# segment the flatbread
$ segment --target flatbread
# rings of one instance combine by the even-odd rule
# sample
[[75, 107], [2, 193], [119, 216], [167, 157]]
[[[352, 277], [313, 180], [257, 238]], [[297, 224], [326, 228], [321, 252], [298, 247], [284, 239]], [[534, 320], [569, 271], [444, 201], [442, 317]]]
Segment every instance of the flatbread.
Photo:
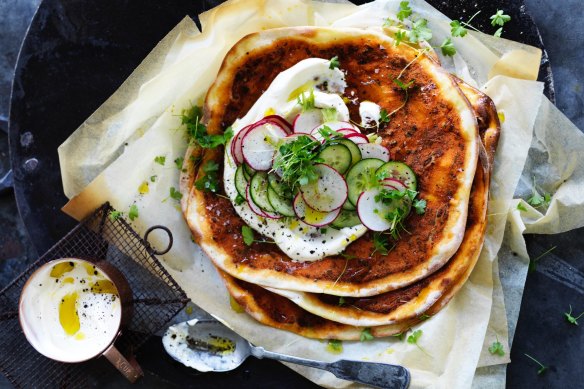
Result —
[[356, 326], [374, 326], [391, 324], [421, 316], [455, 285], [462, 285], [476, 264], [484, 240], [490, 171], [500, 132], [500, 126], [495, 106], [489, 97], [472, 87], [457, 79], [458, 83], [471, 103], [476, 115], [483, 147], [481, 147], [481, 165], [477, 168], [471, 191], [471, 197], [464, 239], [458, 250], [445, 266], [425, 279], [419, 281], [405, 288], [365, 298], [343, 298], [343, 304], [339, 304], [339, 298], [334, 296], [269, 288], [267, 289], [291, 300], [304, 309], [316, 315], [333, 321]]
[[[228, 54], [217, 77], [206, 98], [205, 117], [209, 133], [219, 133], [237, 118], [243, 116], [277, 74], [303, 59], [311, 57], [330, 58], [337, 55], [347, 75], [347, 93], [359, 99], [377, 102], [389, 112], [403, 104], [406, 93], [390, 80], [402, 73], [402, 80], [413, 80], [416, 86], [409, 91], [407, 104], [395, 114], [387, 129], [378, 133], [392, 153], [393, 159], [407, 163], [418, 175], [420, 196], [427, 201], [426, 214], [410, 215], [405, 224], [410, 234], [403, 234], [387, 257], [373, 252], [372, 234], [368, 233], [348, 246], [344, 254], [356, 257], [347, 267], [345, 257], [340, 255], [309, 263], [300, 263], [289, 260], [275, 245], [264, 243], [244, 244], [241, 232], [242, 222], [227, 199], [194, 189], [192, 184], [202, 165], [210, 160], [223, 164], [223, 150], [216, 149], [204, 152], [201, 165], [188, 167], [182, 179], [183, 194], [188, 198], [183, 205], [186, 219], [196, 240], [218, 267], [235, 277], [252, 283], [285, 289], [357, 297], [370, 296], [404, 287], [428, 276], [443, 266], [459, 247], [464, 234], [469, 194], [478, 156], [477, 125], [470, 105], [450, 76], [430, 58], [405, 45], [395, 46], [393, 39], [378, 31], [355, 29], [310, 28], [306, 27], [269, 30], [244, 37]], [[349, 105], [353, 120], [358, 118], [357, 105]]]
[[[346, 298], [341, 308], [338, 297], [264, 289], [258, 286], [241, 281], [221, 272], [229, 292], [248, 313], [261, 323], [312, 338], [325, 339], [358, 340], [362, 331], [369, 326], [372, 336], [383, 337], [401, 333], [423, 320], [439, 312], [462, 287], [470, 275], [480, 254], [486, 228], [487, 214], [488, 191], [494, 156], [500, 133], [500, 125], [495, 106], [489, 97], [459, 80], [457, 80], [473, 105], [479, 125], [481, 139], [484, 146], [481, 161], [476, 171], [472, 189], [465, 238], [455, 256], [441, 269], [429, 277], [403, 289], [368, 298]], [[376, 314], [370, 309], [377, 304], [391, 307], [392, 303], [398, 305], [385, 314]], [[296, 303], [295, 308], [290, 302]]]

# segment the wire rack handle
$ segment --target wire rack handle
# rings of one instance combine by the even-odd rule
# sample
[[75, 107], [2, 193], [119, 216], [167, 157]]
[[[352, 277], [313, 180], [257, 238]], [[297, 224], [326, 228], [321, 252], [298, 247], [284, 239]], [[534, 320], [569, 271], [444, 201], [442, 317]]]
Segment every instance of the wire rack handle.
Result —
[[[169, 252], [173, 245], [173, 237], [172, 233], [168, 227], [160, 225], [154, 225], [147, 229], [144, 235], [144, 241], [148, 242], [149, 249], [152, 254], [159, 255], [163, 255]], [[148, 239], [150, 233], [157, 229], [161, 229], [167, 233], [169, 240], [167, 247], [163, 250], [157, 250], [153, 249]]]

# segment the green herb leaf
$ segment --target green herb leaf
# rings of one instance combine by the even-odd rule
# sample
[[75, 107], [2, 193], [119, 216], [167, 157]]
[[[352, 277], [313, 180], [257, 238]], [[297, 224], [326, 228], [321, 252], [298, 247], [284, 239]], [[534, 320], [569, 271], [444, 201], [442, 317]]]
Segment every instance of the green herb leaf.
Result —
[[321, 115], [322, 113], [323, 120], [326, 124], [326, 122], [336, 121], [337, 119], [337, 112], [336, 108], [332, 107], [328, 108], [325, 108], [321, 110]]
[[380, 124], [385, 123], [389, 123], [390, 121], [390, 117], [388, 113], [385, 108], [382, 108], [380, 111], [380, 117], [379, 122]]
[[525, 212], [529, 210], [524, 206], [522, 202], [520, 201], [517, 205], [517, 209], [521, 211], [524, 211]]
[[[314, 165], [317, 161], [317, 157], [321, 146], [320, 142], [314, 140], [310, 137], [305, 135], [300, 135], [290, 142], [286, 142], [279, 147], [277, 155], [274, 162], [273, 169], [281, 171], [282, 178], [281, 181], [290, 188], [290, 193], [292, 193], [296, 187], [305, 185], [318, 179], [318, 176]], [[323, 136], [328, 135], [325, 127], [322, 132]]]
[[154, 158], [154, 162], [163, 166], [164, 166], [166, 158], [165, 156], [158, 156]]
[[551, 195], [548, 193], [540, 194], [537, 189], [536, 186], [535, 175], [533, 178], [533, 182], [532, 195], [531, 197], [527, 199], [528, 204], [529, 204], [534, 207], [538, 208], [539, 207], [548, 207], [551, 201]]
[[154, 176], [150, 176], [150, 180], [151, 182], [155, 182], [157, 178], [157, 175], [152, 175]]
[[468, 31], [458, 20], [454, 20], [450, 23], [451, 29], [451, 33], [452, 37], [464, 37], [468, 32]]
[[432, 315], [424, 314], [423, 314], [418, 317], [418, 318], [420, 321], [424, 321], [432, 317], [430, 316]]
[[452, 42], [451, 38], [446, 38], [440, 47], [443, 55], [448, 56], [454, 56], [456, 53], [456, 49], [453, 43]]
[[342, 341], [340, 340], [335, 339], [331, 339], [329, 340], [328, 341], [328, 346], [333, 350], [339, 352], [341, 352], [343, 348], [342, 345]]
[[501, 27], [497, 29], [493, 35], [496, 37], [501, 37], [503, 30], [503, 28]]
[[405, 333], [403, 332], [398, 333], [391, 336], [396, 337], [401, 341], [403, 341], [403, 340], [405, 336]]
[[539, 365], [539, 370], [538, 368], [537, 374], [540, 375], [544, 373], [548, 368], [548, 367], [544, 365], [536, 359], [533, 357], [525, 353], [523, 354]]
[[335, 57], [332, 57], [329, 63], [329, 69], [333, 69], [341, 67], [340, 66], [340, 62], [339, 64], [338, 56], [333, 56]]
[[235, 199], [235, 201], [236, 205], [240, 205], [246, 201], [244, 197], [243, 197], [239, 194], [238, 193]]
[[408, 35], [408, 40], [412, 43], [416, 43], [422, 41], [429, 41], [432, 37], [432, 31], [427, 27], [428, 21], [425, 19], [418, 19], [412, 23], [412, 28]]
[[216, 193], [219, 191], [220, 185], [220, 181], [218, 172], [219, 170], [219, 165], [216, 161], [208, 160], [202, 168], [202, 169], [205, 174], [204, 176], [195, 181], [195, 185], [196, 189]]
[[498, 341], [493, 342], [489, 348], [488, 347], [489, 352], [493, 355], [504, 356], [505, 354], [504, 348], [502, 344], [497, 340]]
[[343, 306], [345, 303], [345, 298], [341, 296], [340, 298], [339, 296], [339, 300], [338, 304], [339, 306]]
[[170, 187], [169, 192], [170, 198], [171, 198], [178, 201], [182, 199], [182, 195], [180, 192], [180, 191], [173, 187]]
[[185, 158], [179, 157], [175, 159], [174, 162], [177, 168], [177, 169], [182, 170], [183, 163]]
[[511, 20], [511, 16], [504, 14], [504, 10], [497, 10], [496, 14], [495, 14], [490, 17], [492, 26], [502, 26], [506, 23]]
[[419, 339], [422, 335], [422, 330], [417, 330], [407, 337], [407, 342], [411, 344], [416, 344], [416, 346]]
[[362, 330], [360, 336], [360, 340], [361, 342], [373, 340], [374, 338], [375, 337], [371, 334], [371, 330], [370, 328], [366, 328]]
[[190, 109], [182, 112], [181, 117], [181, 121], [186, 129], [186, 136], [190, 144], [195, 144], [203, 148], [207, 148], [211, 149], [227, 143], [233, 135], [233, 130], [229, 127], [221, 134], [212, 135], [208, 134], [206, 126], [201, 123], [203, 112], [201, 107], [195, 106]]
[[403, 83], [402, 81], [397, 78], [393, 79], [393, 80], [402, 90], [406, 91], [412, 86], [415, 81], [416, 80], [411, 80], [407, 83]]
[[253, 244], [254, 240], [254, 234], [253, 229], [246, 225], [244, 225], [241, 230], [243, 238], [245, 244], [249, 246]]
[[304, 112], [311, 110], [315, 108], [315, 102], [314, 89], [312, 88], [309, 93], [306, 97], [304, 92], [298, 97], [297, 102], [301, 107], [303, 113]]
[[570, 304], [569, 307], [569, 312], [564, 312], [564, 316], [565, 316], [567, 322], [569, 322], [569, 323], [577, 326], [579, 325], [577, 320], [584, 316], [584, 312], [583, 312], [578, 316], [576, 317], [572, 316], [572, 308]]
[[537, 264], [540, 259], [554, 250], [557, 246], [554, 246], [552, 247], [534, 259], [529, 258], [531, 259], [530, 260], [528, 267], [528, 272], [532, 272], [536, 270]]
[[421, 215], [425, 213], [427, 204], [426, 200], [422, 199], [415, 199], [413, 202], [413, 206], [415, 210], [416, 214]]
[[409, 1], [401, 1], [399, 7], [399, 9], [396, 16], [402, 22], [412, 14], [412, 10], [409, 5]]
[[375, 252], [379, 252], [382, 255], [387, 255], [389, 252], [389, 241], [386, 235], [385, 235], [380, 232], [378, 232], [373, 235], [373, 243], [374, 249], [370, 255], [371, 257]]
[[124, 215], [124, 212], [120, 211], [111, 210], [109, 214], [109, 218], [112, 222], [115, 221]]
[[134, 221], [139, 215], [139, 211], [137, 206], [135, 205], [137, 204], [132, 204], [130, 207], [129, 211], [128, 216], [131, 221]]
[[396, 47], [400, 45], [402, 41], [407, 41], [408, 33], [405, 31], [400, 31], [402, 30], [395, 32], [395, 45]]

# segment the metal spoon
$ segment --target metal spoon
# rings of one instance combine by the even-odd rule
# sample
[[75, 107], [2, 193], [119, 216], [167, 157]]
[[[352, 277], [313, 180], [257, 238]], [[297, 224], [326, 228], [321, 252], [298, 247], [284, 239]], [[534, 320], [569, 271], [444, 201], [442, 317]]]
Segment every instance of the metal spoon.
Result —
[[163, 338], [164, 347], [171, 357], [187, 366], [192, 367], [200, 371], [214, 371], [219, 372], [233, 370], [243, 363], [246, 358], [251, 355], [259, 359], [266, 358], [317, 368], [330, 372], [339, 378], [382, 388], [408, 388], [410, 381], [410, 375], [408, 370], [401, 366], [379, 363], [343, 360], [330, 363], [295, 357], [268, 351], [261, 347], [254, 346], [216, 320], [194, 320], [180, 323], [169, 327]]

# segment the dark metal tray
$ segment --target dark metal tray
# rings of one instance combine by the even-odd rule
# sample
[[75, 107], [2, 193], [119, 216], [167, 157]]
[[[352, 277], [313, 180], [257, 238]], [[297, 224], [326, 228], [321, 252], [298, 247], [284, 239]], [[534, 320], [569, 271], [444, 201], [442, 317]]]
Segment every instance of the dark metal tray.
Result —
[[[211, 0], [200, 1], [186, 0], [163, 1], [157, 0], [44, 0], [38, 9], [22, 47], [15, 74], [10, 115], [10, 146], [16, 196], [19, 210], [37, 251], [44, 252], [74, 226], [75, 222], [59, 211], [67, 200], [62, 193], [57, 148], [99, 105], [109, 97], [163, 36], [186, 15], [193, 17], [219, 3]], [[533, 282], [550, 287], [545, 300], [526, 294], [512, 356], [515, 361], [508, 369], [508, 382], [511, 387], [557, 385], [571, 382], [572, 372], [582, 371], [576, 351], [582, 349], [582, 335], [569, 338], [580, 345], [573, 354], [565, 352], [570, 346], [565, 338], [547, 335], [542, 329], [552, 306], [556, 307], [553, 316], [568, 301], [576, 303], [574, 288], [564, 290], [547, 275], [537, 272], [528, 281], [527, 290], [536, 288]], [[180, 386], [286, 387], [293, 388], [315, 386], [307, 380], [275, 362], [250, 360], [234, 372], [217, 374], [211, 373], [201, 374], [172, 362], [164, 353], [159, 338], [143, 346], [138, 358], [148, 373], [142, 384], [151, 387]], [[514, 20], [506, 27], [505, 37], [543, 48], [541, 38], [533, 21], [521, 1], [497, 0], [486, 4], [468, 0], [445, 1], [433, 0], [429, 2], [452, 18], [466, 20], [479, 9], [483, 10], [472, 24], [490, 34], [495, 30], [487, 19], [497, 8], [504, 9]], [[546, 360], [552, 367], [552, 372], [539, 380], [530, 364], [523, 356], [523, 352], [532, 353], [534, 349], [545, 350]], [[539, 78], [546, 83], [546, 94], [553, 100], [554, 91], [551, 69], [545, 53]], [[529, 248], [533, 253], [543, 252], [550, 244], [547, 238], [529, 239]], [[95, 378], [99, 386], [114, 383], [118, 386], [125, 386], [113, 372]], [[582, 254], [584, 247], [571, 243], [569, 252], [555, 251], [557, 256]], [[565, 233], [560, 239], [569, 240], [571, 235]], [[562, 320], [553, 325], [563, 326]]]

